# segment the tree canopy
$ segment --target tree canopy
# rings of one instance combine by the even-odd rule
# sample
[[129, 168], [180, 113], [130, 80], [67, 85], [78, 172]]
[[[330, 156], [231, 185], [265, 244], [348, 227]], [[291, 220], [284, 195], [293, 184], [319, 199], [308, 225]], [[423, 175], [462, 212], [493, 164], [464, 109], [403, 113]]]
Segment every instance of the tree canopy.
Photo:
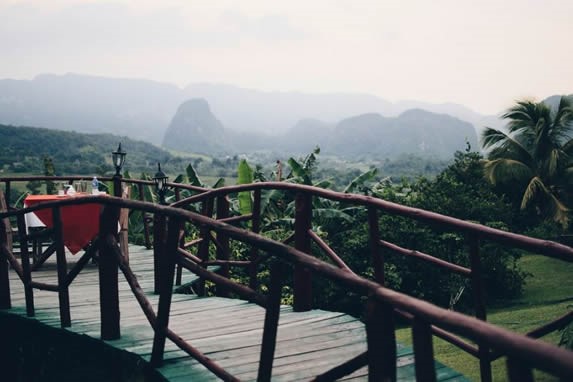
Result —
[[570, 209], [571, 187], [573, 183], [573, 100], [563, 96], [555, 108], [543, 102], [538, 103], [527, 100], [520, 101], [501, 116], [508, 121], [505, 131], [488, 128], [482, 134], [483, 147], [488, 151], [484, 169], [486, 178], [494, 185], [498, 185], [517, 198], [521, 209], [535, 208], [536, 212], [548, 217], [564, 226], [568, 225], [570, 218]]

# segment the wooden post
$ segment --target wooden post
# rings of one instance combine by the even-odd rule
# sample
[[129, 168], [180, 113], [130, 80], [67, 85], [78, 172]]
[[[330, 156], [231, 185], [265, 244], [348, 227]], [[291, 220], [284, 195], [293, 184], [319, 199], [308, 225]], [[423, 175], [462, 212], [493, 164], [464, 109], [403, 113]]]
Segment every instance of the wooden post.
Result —
[[[471, 270], [471, 280], [472, 292], [474, 300], [474, 305], [476, 318], [483, 321], [487, 321], [486, 309], [483, 297], [483, 289], [481, 265], [479, 246], [480, 246], [479, 238], [474, 234], [469, 235], [469, 250]], [[492, 382], [492, 377], [490, 355], [489, 347], [482, 343], [478, 343], [478, 351], [480, 366], [480, 374], [482, 382]]]
[[[210, 231], [208, 227], [201, 226], [199, 231], [199, 237], [203, 240], [199, 243], [198, 250], [198, 257], [203, 261], [207, 261], [209, 257]], [[208, 217], [212, 217], [213, 209], [213, 198], [208, 198], [203, 202], [202, 209], [202, 214]], [[200, 279], [196, 284], [196, 293], [201, 296], [204, 296], [206, 292], [205, 287], [205, 279]]]
[[[298, 192], [295, 199], [295, 248], [307, 254], [311, 254], [311, 239], [309, 233], [312, 222], [312, 195]], [[309, 311], [312, 307], [312, 276], [309, 270], [296, 263], [294, 271], [294, 300], [293, 307], [294, 311], [298, 312]]]
[[416, 317], [415, 316], [412, 326], [413, 344], [415, 360], [416, 381], [432, 382], [436, 382], [436, 375], [434, 361], [432, 337], [431, 326], [426, 322]]
[[161, 291], [159, 299], [157, 318], [154, 329], [155, 333], [151, 358], [151, 365], [158, 368], [162, 364], [170, 312], [173, 288], [172, 288], [174, 279], [175, 267], [179, 245], [180, 235], [180, 231], [183, 221], [177, 218], [169, 218], [169, 224], [167, 232], [167, 238], [161, 272]]
[[52, 209], [54, 233], [54, 237], [56, 245], [57, 271], [58, 279], [58, 289], [59, 307], [61, 326], [63, 328], [71, 326], [69, 291], [67, 281], [67, 265], [63, 240], [63, 236], [61, 216], [61, 212], [59, 206]]
[[122, 196], [122, 176], [120, 175], [114, 175], [113, 178], [114, 192], [114, 196], [117, 197], [121, 198]]
[[[219, 244], [216, 250], [216, 256], [218, 260], [229, 260], [229, 237], [225, 234], [221, 232], [217, 232], [216, 237]], [[217, 219], [223, 219], [229, 217], [229, 202], [226, 196], [221, 196], [217, 198]], [[222, 297], [228, 297], [229, 293], [227, 289], [223, 286], [216, 286], [216, 295]], [[218, 273], [222, 276], [228, 279], [229, 277], [229, 264], [223, 264], [220, 269]]]
[[[261, 190], [259, 189], [254, 190], [254, 195], [252, 215], [252, 225], [251, 230], [255, 233], [259, 233], [260, 231], [261, 198]], [[249, 269], [249, 287], [254, 290], [256, 290], [258, 285], [257, 275], [258, 273], [257, 269], [258, 251], [256, 247], [252, 245], [249, 258], [250, 262]]]
[[[129, 264], [129, 245], [128, 238], [129, 216], [129, 208], [121, 208], [120, 213], [119, 221], [120, 229], [119, 238], [121, 250], [127, 264]], [[129, 186], [126, 186], [122, 193], [122, 198], [130, 200], [130, 194], [131, 190]]]
[[12, 250], [8, 246], [8, 240], [6, 232], [5, 220], [9, 219], [0, 219], [0, 309], [11, 309], [10, 286], [9, 273], [8, 258], [3, 249], [4, 248]]
[[381, 381], [396, 381], [396, 345], [393, 309], [391, 305], [378, 301], [374, 298], [370, 297], [367, 304], [366, 321], [366, 327], [368, 351], [368, 365], [369, 375], [368, 379], [370, 382]]
[[279, 261], [275, 261], [272, 266], [271, 271], [271, 282], [267, 302], [262, 343], [261, 350], [257, 382], [262, 382], [271, 381], [274, 356], [276, 345], [276, 341], [280, 311], [280, 307], [282, 287], [282, 281], [284, 273], [284, 267]]
[[18, 230], [20, 245], [21, 260], [23, 275], [23, 280], [25, 295], [27, 316], [32, 317], [35, 315], [33, 289], [31, 285], [31, 273], [29, 257], [27, 234], [24, 215], [18, 215]]
[[119, 208], [115, 206], [104, 206], [100, 219], [99, 248], [99, 280], [100, 302], [101, 328], [101, 338], [104, 340], [112, 340], [120, 338], [120, 317], [119, 304], [118, 281], [118, 261], [113, 250], [112, 245], [117, 245], [116, 235], [119, 216]]
[[[182, 282], [182, 267], [180, 264], [176, 264], [176, 269], [175, 284], [176, 286], [180, 286]], [[185, 223], [183, 223], [181, 227], [181, 230], [179, 244], [180, 247], [183, 247], [185, 243], [185, 238], [186, 234], [185, 227]], [[181, 189], [177, 187], [174, 189], [175, 193], [175, 200], [176, 202], [180, 200], [181, 200]]]
[[11, 198], [10, 200], [11, 194], [11, 182], [9, 181], [5, 181], [5, 193], [4, 191], [6, 202], [9, 209]]
[[[144, 229], [145, 247], [148, 249], [152, 248], [151, 243], [149, 228], [149, 222], [146, 213], [142, 211], [141, 213], [142, 221]], [[138, 183], [138, 187], [139, 199], [140, 201], [144, 201], [144, 186], [142, 183]]]
[[166, 233], [165, 231], [166, 227], [166, 219], [164, 215], [157, 213], [154, 214], [153, 232], [153, 247], [154, 269], [154, 294], [161, 294], [161, 285], [162, 287], [161, 278], [162, 270], [161, 270], [163, 262], [165, 241]]
[[372, 207], [368, 207], [369, 240], [370, 249], [371, 253], [371, 259], [373, 266], [375, 279], [380, 285], [384, 286], [385, 281], [384, 264], [384, 260], [383, 253], [380, 247], [380, 240], [378, 220], [378, 214], [376, 209]]

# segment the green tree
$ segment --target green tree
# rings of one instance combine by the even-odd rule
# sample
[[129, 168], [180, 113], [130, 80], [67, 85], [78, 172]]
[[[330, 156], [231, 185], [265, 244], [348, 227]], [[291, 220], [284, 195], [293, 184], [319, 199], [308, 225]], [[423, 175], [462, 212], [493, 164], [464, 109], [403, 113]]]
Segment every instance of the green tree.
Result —
[[486, 178], [493, 184], [503, 186], [510, 193], [516, 194], [521, 210], [534, 206], [538, 214], [542, 214], [566, 227], [569, 221], [569, 210], [567, 205], [573, 178], [573, 140], [570, 135], [573, 129], [573, 107], [571, 99], [563, 96], [554, 110], [544, 102], [520, 101], [501, 116], [507, 120], [506, 132], [487, 127], [482, 136], [483, 148], [489, 150], [488, 159], [485, 163], [484, 170]]

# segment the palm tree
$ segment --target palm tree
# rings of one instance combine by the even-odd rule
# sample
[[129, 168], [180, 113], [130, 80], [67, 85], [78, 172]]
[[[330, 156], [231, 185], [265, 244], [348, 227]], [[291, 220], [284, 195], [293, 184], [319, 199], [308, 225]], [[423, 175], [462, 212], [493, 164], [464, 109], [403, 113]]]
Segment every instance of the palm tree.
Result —
[[506, 127], [507, 133], [491, 128], [486, 128], [482, 135], [483, 148], [489, 150], [484, 168], [486, 178], [495, 185], [510, 185], [520, 196], [520, 206], [522, 210], [534, 205], [538, 212], [544, 214], [565, 227], [569, 220], [569, 209], [567, 205], [567, 197], [571, 195], [571, 186], [573, 182], [573, 111], [572, 98], [562, 97], [555, 109], [543, 102], [536, 103], [528, 100], [520, 101], [501, 116], [508, 121]]

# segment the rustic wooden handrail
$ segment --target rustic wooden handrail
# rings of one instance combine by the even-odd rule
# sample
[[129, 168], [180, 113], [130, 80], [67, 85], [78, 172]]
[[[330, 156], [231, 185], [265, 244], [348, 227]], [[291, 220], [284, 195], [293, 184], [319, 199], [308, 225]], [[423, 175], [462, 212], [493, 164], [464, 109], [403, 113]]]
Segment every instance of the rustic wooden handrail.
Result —
[[[47, 203], [23, 210], [0, 213], [0, 219], [9, 216], [23, 216], [23, 213], [44, 208], [60, 208], [67, 205], [93, 203], [98, 203], [111, 207], [110, 211], [126, 208], [144, 211], [164, 216], [170, 219], [182, 219], [235, 240], [241, 241], [304, 270], [330, 279], [341, 285], [362, 295], [370, 296], [373, 314], [371, 322], [379, 322], [378, 316], [384, 321], [389, 318], [388, 307], [391, 311], [398, 309], [412, 315], [418, 324], [420, 344], [427, 343], [427, 328], [433, 326], [473, 340], [483, 349], [493, 349], [507, 355], [509, 360], [509, 369], [518, 374], [524, 375], [514, 366], [517, 362], [528, 367], [536, 367], [566, 378], [573, 378], [573, 353], [499, 328], [480, 320], [436, 307], [428, 303], [385, 288], [379, 284], [348, 272], [343, 271], [310, 256], [306, 252], [281, 244], [259, 235], [210, 218], [210, 213], [205, 216], [182, 209], [111, 197], [95, 196], [88, 196], [83, 198], [71, 199]], [[569, 261], [573, 260], [573, 249], [559, 244], [509, 233], [466, 222], [458, 226], [454, 223], [458, 220], [424, 211], [424, 216], [414, 215], [421, 220], [435, 223], [443, 218], [461, 231], [468, 233], [472, 258], [479, 258], [479, 240], [484, 238], [543, 253], [547, 255]], [[198, 273], [205, 272], [200, 276], [222, 283], [224, 278], [217, 274], [209, 275], [209, 271], [194, 264], [189, 266]], [[202, 197], [211, 200], [226, 193], [212, 194], [208, 191]], [[376, 372], [376, 366], [371, 363], [374, 375], [384, 375], [387, 371]], [[101, 242], [110, 248], [114, 245], [109, 238]], [[381, 209], [378, 201], [374, 200], [370, 207]], [[110, 226], [113, 219], [108, 217], [101, 222]], [[374, 338], [378, 338], [376, 326], [371, 326]], [[175, 334], [166, 329], [167, 337], [172, 338]], [[368, 197], [354, 196], [363, 201]], [[119, 267], [129, 267], [120, 262]], [[325, 191], [315, 190], [316, 195]], [[232, 192], [236, 192], [238, 187], [234, 187]], [[310, 200], [304, 197], [306, 204]], [[350, 200], [339, 195], [343, 200]], [[0, 246], [4, 247], [4, 243], [0, 242]], [[406, 215], [413, 211], [407, 211]]]
[[245, 185], [230, 186], [222, 188], [209, 190], [171, 204], [174, 207], [179, 207], [187, 204], [199, 202], [207, 198], [213, 198], [218, 196], [246, 191], [279, 189], [305, 193], [311, 195], [349, 204], [371, 207], [397, 215], [440, 226], [464, 233], [474, 233], [481, 239], [491, 240], [500, 243], [539, 253], [573, 263], [573, 249], [565, 245], [547, 240], [538, 239], [489, 227], [479, 224], [416, 208], [406, 206], [369, 196], [343, 193], [305, 185], [280, 182], [263, 182]]

